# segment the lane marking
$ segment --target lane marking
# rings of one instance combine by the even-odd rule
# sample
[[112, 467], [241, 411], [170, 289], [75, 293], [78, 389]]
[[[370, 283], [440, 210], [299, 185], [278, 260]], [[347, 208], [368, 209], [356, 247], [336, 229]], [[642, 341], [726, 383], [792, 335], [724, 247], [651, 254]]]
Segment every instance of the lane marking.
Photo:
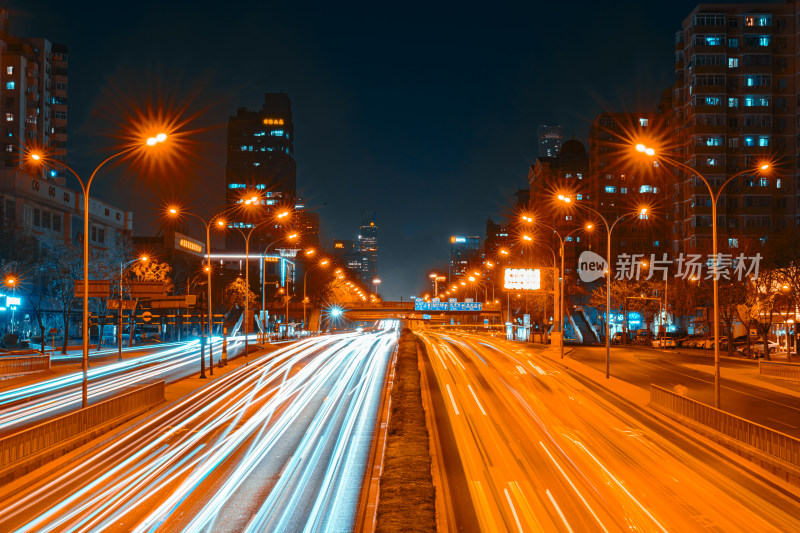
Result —
[[580, 492], [574, 484], [570, 478], [555, 459], [543, 442], [539, 440], [539, 443], [543, 448], [552, 461], [556, 466], [573, 489], [578, 495], [583, 503], [587, 507], [602, 529], [607, 533], [608, 531], [604, 525]]
[[482, 413], [486, 416], [487, 414], [483, 408], [474, 391], [470, 384], [468, 387], [471, 393]]
[[569, 525], [564, 515], [554, 499], [548, 488], [546, 489], [546, 493], [548, 497], [557, 511], [568, 531], [572, 532], [573, 531]]
[[523, 531], [521, 524], [514, 506], [509, 494], [508, 489], [504, 488], [504, 492], [516, 522], [519, 532], [522, 533]]
[[799, 427], [787, 423], [780, 420], [775, 419], [770, 417], [766, 417], [767, 419], [792, 428], [796, 429]]
[[449, 395], [456, 415], [460, 415], [457, 407], [452, 393], [449, 384], [445, 384]]
[[524, 368], [520, 365], [517, 365], [516, 367], [519, 373], [522, 374], [526, 374], [526, 372]]

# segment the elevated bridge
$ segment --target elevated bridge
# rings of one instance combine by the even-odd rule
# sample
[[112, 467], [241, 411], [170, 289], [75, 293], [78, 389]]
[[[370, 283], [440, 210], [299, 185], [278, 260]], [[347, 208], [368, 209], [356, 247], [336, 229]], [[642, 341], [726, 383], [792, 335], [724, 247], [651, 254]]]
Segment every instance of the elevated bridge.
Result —
[[461, 318], [473, 320], [477, 319], [481, 324], [486, 317], [493, 321], [499, 321], [501, 317], [501, 304], [482, 304], [482, 311], [416, 311], [414, 302], [400, 302], [385, 301], [373, 303], [354, 303], [342, 304], [343, 317], [357, 321], [366, 321], [386, 319], [428, 320], [434, 323], [449, 323], [451, 318], [457, 321]]

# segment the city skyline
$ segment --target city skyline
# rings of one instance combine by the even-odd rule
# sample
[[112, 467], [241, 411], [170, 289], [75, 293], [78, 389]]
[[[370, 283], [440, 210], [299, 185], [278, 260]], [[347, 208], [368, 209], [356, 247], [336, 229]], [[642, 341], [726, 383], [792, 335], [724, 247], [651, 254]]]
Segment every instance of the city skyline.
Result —
[[[480, 234], [487, 217], [501, 215], [516, 190], [525, 186], [527, 170], [538, 154], [538, 124], [564, 124], [564, 136], [587, 139], [590, 123], [599, 111], [631, 111], [624, 102], [637, 102], [630, 107], [654, 107], [663, 88], [672, 82], [672, 36], [694, 3], [670, 4], [667, 17], [661, 10], [632, 2], [618, 6], [619, 13], [635, 13], [642, 23], [631, 26], [617, 45], [623, 56], [612, 64], [576, 75], [570, 65], [591, 60], [594, 22], [615, 17], [589, 4], [572, 17], [575, 24], [587, 26], [568, 43], [549, 41], [553, 31], [538, 32], [531, 42], [524, 27], [506, 33], [488, 48], [467, 41], [460, 28], [478, 23], [470, 10], [455, 20], [434, 9], [425, 21], [404, 14], [379, 34], [369, 28], [370, 14], [354, 6], [331, 13], [322, 10], [301, 16], [289, 8], [261, 7], [276, 24], [270, 42], [283, 52], [268, 56], [261, 75], [242, 77], [242, 67], [253, 60], [232, 58], [215, 44], [208, 55], [194, 57], [189, 28], [208, 27], [201, 4], [189, 11], [173, 5], [126, 13], [131, 25], [126, 32], [110, 32], [96, 21], [111, 14], [101, 3], [85, 2], [86, 14], [71, 21], [74, 11], [54, 2], [11, 2], [11, 33], [40, 36], [65, 43], [70, 51], [70, 152], [79, 167], [110, 148], [96, 135], [110, 124], [90, 113], [91, 108], [108, 111], [112, 92], [126, 86], [116, 97], [122, 101], [164, 91], [166, 102], [188, 103], [188, 115], [198, 115], [189, 127], [199, 128], [205, 163], [190, 168], [204, 184], [219, 190], [224, 172], [224, 123], [240, 107], [254, 108], [263, 101], [263, 92], [285, 91], [291, 96], [297, 133], [295, 143], [298, 189], [310, 209], [319, 209], [324, 243], [356, 226], [364, 208], [374, 209], [382, 218], [382, 292], [391, 298], [413, 294], [426, 268], [448, 260], [447, 238], [454, 234]], [[211, 212], [211, 204], [196, 193], [181, 193], [180, 185], [167, 182], [135, 188], [116, 172], [97, 183], [97, 194], [107, 199], [117, 191], [137, 214], [137, 233], [152, 233], [159, 225], [155, 209], [136, 207], [152, 200], [156, 192]], [[399, 182], [425, 189], [433, 183], [466, 208], [444, 217], [433, 195], [409, 196], [394, 193]], [[410, 26], [438, 25], [428, 41], [409, 43], [412, 48], [400, 55], [387, 38]], [[263, 30], [237, 18], [235, 12], [220, 12], [213, 24], [216, 32], [232, 27], [243, 44]], [[442, 69], [434, 66], [451, 48], [454, 41], [475, 50], [476, 63], [457, 62]], [[502, 22], [533, 19], [533, 7], [502, 9], [491, 16]], [[500, 85], [473, 80], [473, 69], [487, 69], [510, 80]], [[325, 50], [301, 38], [314, 28], [331, 37]], [[554, 73], [557, 83], [544, 90], [533, 82], [542, 68]], [[431, 263], [415, 266], [406, 259], [421, 246]], [[561, 19], [567, 15], [552, 5], [537, 12], [537, 17]], [[338, 26], [356, 24], [353, 39], [332, 33], [334, 20]], [[507, 101], [502, 107], [467, 106], [467, 99]], [[632, 83], [624, 90], [610, 83], [624, 74]], [[375, 128], [388, 121], [396, 126], [376, 137]], [[359, 65], [394, 65], [365, 73]], [[409, 216], [422, 201], [426, 217]], [[337, 72], [324, 65], [322, 57], [342, 66]], [[159, 89], [153, 79], [173, 72]], [[520, 51], [513, 58], [500, 55], [507, 48]], [[150, 36], [147, 41], [134, 46], [137, 34]], [[136, 46], [136, 57], [117, 52]], [[177, 29], [165, 21], [188, 20]], [[553, 49], [553, 55], [540, 55], [538, 48]], [[452, 137], [444, 144], [430, 140]], [[422, 87], [412, 80], [429, 79]], [[361, 47], [362, 38], [373, 44]]]

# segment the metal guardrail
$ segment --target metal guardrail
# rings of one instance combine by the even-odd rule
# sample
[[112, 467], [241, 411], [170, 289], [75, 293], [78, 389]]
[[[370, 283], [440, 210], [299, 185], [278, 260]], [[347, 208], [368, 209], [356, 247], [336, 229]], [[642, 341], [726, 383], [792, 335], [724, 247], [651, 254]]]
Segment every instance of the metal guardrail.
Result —
[[699, 423], [766, 453], [779, 458], [796, 466], [800, 466], [800, 439], [793, 437], [691, 399], [680, 395], [668, 390], [651, 384], [650, 389], [650, 403]]
[[800, 381], [800, 364], [794, 363], [788, 363], [768, 361], [759, 361], [759, 371], [760, 375], [764, 376], [796, 381]]
[[165, 382], [159, 381], [109, 399], [10, 435], [0, 439], [0, 470], [17, 462], [79, 435], [129, 412], [146, 407], [164, 400]]
[[44, 371], [50, 369], [50, 356], [32, 355], [28, 356], [0, 357], [0, 376], [23, 374]]

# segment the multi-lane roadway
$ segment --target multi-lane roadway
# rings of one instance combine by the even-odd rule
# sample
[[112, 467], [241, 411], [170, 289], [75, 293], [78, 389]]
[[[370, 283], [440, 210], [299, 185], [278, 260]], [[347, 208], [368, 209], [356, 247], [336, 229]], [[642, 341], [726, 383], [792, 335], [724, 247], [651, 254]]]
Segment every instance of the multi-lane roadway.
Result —
[[220, 377], [185, 398], [162, 409], [91, 450], [77, 462], [65, 461], [45, 475], [34, 473], [0, 489], [0, 522], [5, 530], [138, 531], [258, 531], [349, 530], [353, 527], [386, 370], [398, 334], [391, 324], [386, 329], [372, 333], [337, 335], [304, 340], [263, 356]]
[[536, 354], [532, 347], [484, 336], [453, 333], [429, 333], [423, 335], [427, 353], [425, 368], [441, 450], [451, 529], [493, 531], [694, 531], [707, 529], [719, 531], [800, 531], [800, 497], [797, 490], [782, 485], [654, 416], [638, 406], [625, 402]]

